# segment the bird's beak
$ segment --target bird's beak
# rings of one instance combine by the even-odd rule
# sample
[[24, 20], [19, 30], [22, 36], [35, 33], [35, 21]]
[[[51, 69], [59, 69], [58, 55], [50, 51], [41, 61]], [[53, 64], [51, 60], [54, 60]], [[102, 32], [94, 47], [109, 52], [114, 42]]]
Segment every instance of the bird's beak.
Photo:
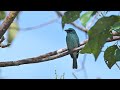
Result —
[[68, 31], [66, 30], [65, 30], [66, 32]]

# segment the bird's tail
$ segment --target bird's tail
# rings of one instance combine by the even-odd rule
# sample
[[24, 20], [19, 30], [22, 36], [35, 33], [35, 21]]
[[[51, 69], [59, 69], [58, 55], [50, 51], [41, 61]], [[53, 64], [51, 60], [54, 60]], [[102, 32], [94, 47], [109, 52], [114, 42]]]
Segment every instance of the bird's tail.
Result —
[[77, 69], [77, 59], [75, 58], [73, 58], [73, 69]]

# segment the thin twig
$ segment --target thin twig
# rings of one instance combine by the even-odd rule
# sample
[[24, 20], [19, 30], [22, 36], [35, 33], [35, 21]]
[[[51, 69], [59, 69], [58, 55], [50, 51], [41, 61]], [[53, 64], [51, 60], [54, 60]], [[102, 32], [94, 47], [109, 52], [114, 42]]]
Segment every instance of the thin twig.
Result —
[[58, 20], [60, 18], [57, 18], [53, 19], [45, 23], [31, 27], [23, 28], [18, 28], [21, 30], [31, 30], [40, 28], [48, 25]]
[[120, 66], [116, 63], [115, 63], [119, 70], [120, 70]]
[[77, 79], [78, 79], [76, 75], [73, 73], [72, 74], [76, 80]]
[[83, 68], [85, 78], [88, 78], [87, 72], [85, 67], [85, 63], [87, 54], [85, 54], [83, 58], [82, 66], [82, 70]]

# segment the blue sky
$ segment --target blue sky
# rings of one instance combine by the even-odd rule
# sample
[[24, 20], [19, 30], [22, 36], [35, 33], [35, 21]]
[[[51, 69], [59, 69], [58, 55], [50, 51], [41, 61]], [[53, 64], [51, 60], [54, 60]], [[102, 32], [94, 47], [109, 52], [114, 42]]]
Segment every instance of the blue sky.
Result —
[[[0, 49], [0, 61], [14, 61], [26, 58], [35, 57], [44, 54], [48, 52], [54, 51], [62, 48], [66, 48], [66, 32], [63, 31], [60, 22], [61, 24], [61, 19], [58, 19], [57, 21], [48, 25], [37, 29], [24, 31], [26, 30], [21, 30], [17, 35], [11, 47], [2, 49]], [[79, 71], [80, 67], [81, 69], [81, 64], [83, 60], [83, 56], [85, 55], [80, 54], [78, 60], [78, 70], [73, 70], [72, 67], [72, 60], [70, 56], [68, 55], [61, 58], [50, 61], [40, 63], [28, 64], [18, 66], [2, 67], [1, 70], [1, 76], [2, 78], [13, 79], [55, 79], [56, 75], [55, 74], [55, 69], [57, 72], [58, 77], [59, 77], [65, 73], [65, 79], [75, 79], [72, 73], [76, 73], [75, 74], [79, 79], [83, 79], [85, 78], [84, 73], [83, 71]], [[102, 52], [99, 56], [98, 60], [95, 62], [93, 55], [89, 54], [87, 54], [85, 65], [85, 66], [87, 73], [88, 79], [95, 79], [99, 77], [102, 78], [120, 78], [120, 71], [115, 64], [112, 69], [109, 69], [104, 62], [103, 54]], [[19, 21], [19, 27], [22, 28], [30, 27], [42, 24], [51, 20], [57, 18], [55, 12], [51, 11], [24, 11], [20, 14]], [[85, 34], [77, 29], [70, 25], [66, 25], [65, 28], [73, 27], [76, 31], [79, 37], [80, 41], [86, 40], [85, 39]], [[108, 46], [113, 44], [114, 42], [110, 43], [105, 44], [105, 48]], [[118, 14], [118, 12], [112, 12], [109, 14]], [[78, 23], [79, 23], [79, 21], [75, 21]]]

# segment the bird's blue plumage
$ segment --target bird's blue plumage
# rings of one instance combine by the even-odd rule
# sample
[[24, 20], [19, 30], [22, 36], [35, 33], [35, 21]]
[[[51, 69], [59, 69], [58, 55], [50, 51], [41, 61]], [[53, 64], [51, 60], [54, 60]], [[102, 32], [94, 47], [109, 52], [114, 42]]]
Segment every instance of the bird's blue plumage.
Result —
[[[68, 32], [67, 33], [66, 39], [67, 47], [69, 52], [73, 49], [80, 46], [79, 39], [78, 35], [77, 34], [74, 29], [70, 28], [64, 31]], [[70, 55], [73, 59], [73, 69], [77, 69], [77, 60], [79, 53], [79, 51], [72, 53], [70, 53]]]

